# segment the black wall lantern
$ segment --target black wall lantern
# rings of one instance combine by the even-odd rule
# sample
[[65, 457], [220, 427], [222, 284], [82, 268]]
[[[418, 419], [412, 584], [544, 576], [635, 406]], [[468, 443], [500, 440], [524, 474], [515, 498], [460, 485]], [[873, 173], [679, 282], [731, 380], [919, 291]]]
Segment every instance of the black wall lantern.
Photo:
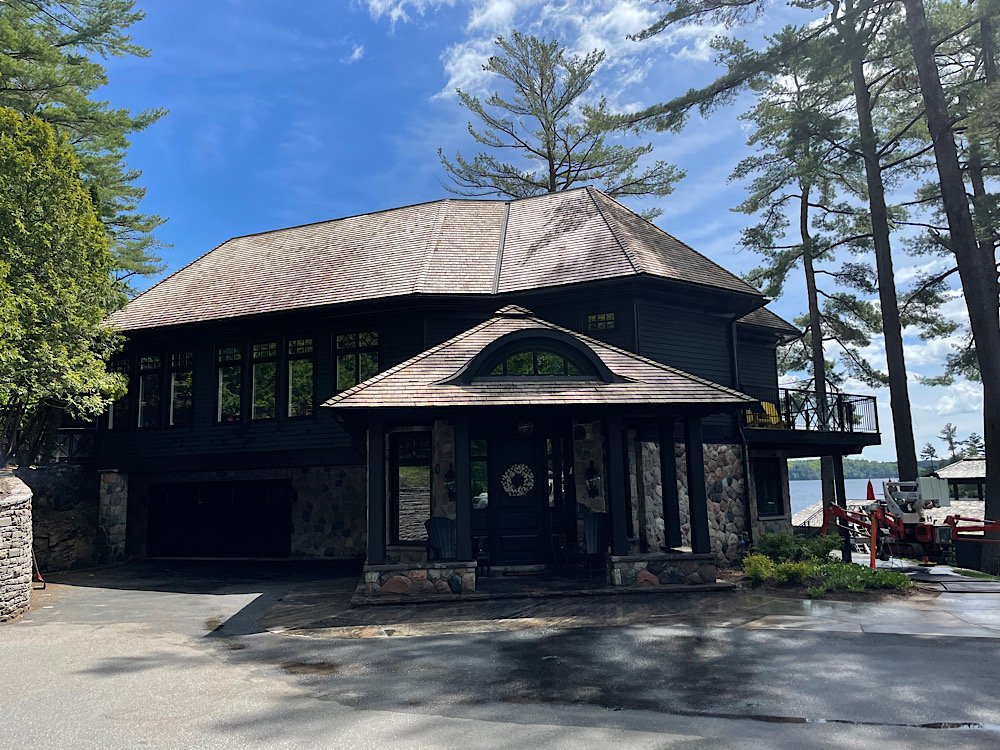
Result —
[[601, 490], [601, 477], [595, 465], [593, 460], [591, 460], [584, 474], [587, 491], [589, 497], [599, 497]]
[[449, 464], [449, 467], [444, 476], [446, 493], [449, 501], [454, 502], [457, 496], [457, 492], [456, 475], [452, 464]]

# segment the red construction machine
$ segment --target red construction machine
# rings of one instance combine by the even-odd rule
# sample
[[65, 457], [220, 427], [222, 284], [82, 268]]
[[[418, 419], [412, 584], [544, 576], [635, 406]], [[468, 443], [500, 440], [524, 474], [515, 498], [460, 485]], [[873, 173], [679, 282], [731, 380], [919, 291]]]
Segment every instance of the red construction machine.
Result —
[[867, 547], [870, 554], [870, 564], [874, 569], [876, 556], [887, 560], [890, 556], [911, 558], [926, 562], [946, 562], [951, 556], [953, 541], [993, 542], [984, 535], [990, 532], [1000, 532], [1000, 522], [956, 515], [947, 515], [941, 523], [937, 523], [928, 515], [930, 511], [951, 505], [947, 481], [932, 477], [922, 477], [912, 482], [888, 481], [883, 483], [884, 496], [881, 500], [876, 499], [872, 482], [868, 483], [867, 503], [850, 507], [831, 506], [825, 509], [820, 534], [826, 534], [833, 526], [850, 537], [852, 545], [859, 549]]

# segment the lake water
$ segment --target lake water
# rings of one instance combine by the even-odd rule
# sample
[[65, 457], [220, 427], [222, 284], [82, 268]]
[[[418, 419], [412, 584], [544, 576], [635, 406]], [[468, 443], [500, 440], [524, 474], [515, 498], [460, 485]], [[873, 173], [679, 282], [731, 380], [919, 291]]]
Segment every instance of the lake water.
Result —
[[[822, 481], [818, 480], [793, 480], [789, 482], [791, 509], [793, 514], [820, 500], [822, 496]], [[846, 494], [848, 501], [865, 499], [868, 479], [845, 479]], [[878, 498], [882, 496], [882, 483], [885, 478], [871, 478]]]

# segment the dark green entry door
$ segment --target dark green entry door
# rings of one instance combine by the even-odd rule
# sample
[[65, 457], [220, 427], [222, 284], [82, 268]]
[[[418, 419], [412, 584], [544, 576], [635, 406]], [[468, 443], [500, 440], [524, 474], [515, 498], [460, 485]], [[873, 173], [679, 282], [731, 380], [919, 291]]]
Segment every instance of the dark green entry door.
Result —
[[490, 520], [493, 563], [498, 564], [525, 564], [544, 562], [547, 500], [547, 476], [539, 470], [544, 455], [541, 449], [542, 444], [537, 437], [512, 436], [493, 439], [490, 444]]

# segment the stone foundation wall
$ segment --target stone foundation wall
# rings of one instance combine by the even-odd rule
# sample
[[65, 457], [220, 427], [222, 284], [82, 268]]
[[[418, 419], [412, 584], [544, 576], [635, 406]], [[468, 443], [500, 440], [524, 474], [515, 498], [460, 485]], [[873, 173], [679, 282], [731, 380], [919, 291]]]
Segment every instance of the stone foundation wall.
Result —
[[32, 490], [33, 549], [39, 568], [44, 572], [65, 570], [96, 565], [98, 561], [97, 555], [99, 478], [96, 472], [79, 465], [63, 463], [17, 468], [14, 474]]
[[717, 571], [715, 554], [665, 553], [651, 553], [647, 554], [609, 557], [607, 566], [608, 582], [616, 586], [657, 586], [675, 584], [702, 584], [715, 583]]
[[476, 562], [453, 561], [449, 562], [401, 563], [381, 565], [366, 565], [355, 596], [368, 601], [407, 599], [451, 598], [476, 591]]
[[30, 596], [32, 565], [31, 551], [32, 541], [32, 490], [12, 474], [0, 474], [0, 622], [14, 619], [27, 610], [30, 604]]
[[128, 475], [115, 471], [105, 471], [100, 473], [99, 501], [98, 506], [98, 556], [101, 563], [117, 562], [125, 559], [128, 506]]
[[[712, 548], [720, 564], [731, 564], [737, 562], [744, 551], [739, 538], [746, 526], [743, 494], [745, 485], [741, 446], [733, 444], [705, 444], [704, 448], [707, 502]], [[660, 469], [659, 443], [655, 441], [643, 441], [633, 454], [638, 459], [629, 461], [632, 485], [643, 493], [643, 518], [639, 517], [640, 504], [636, 496], [633, 500], [634, 521], [649, 550], [660, 550], [665, 543], [665, 527], [662, 508], [662, 483]], [[687, 486], [686, 458], [684, 444], [678, 443], [673, 446], [677, 466], [679, 503], [683, 545], [690, 545], [691, 531]]]

